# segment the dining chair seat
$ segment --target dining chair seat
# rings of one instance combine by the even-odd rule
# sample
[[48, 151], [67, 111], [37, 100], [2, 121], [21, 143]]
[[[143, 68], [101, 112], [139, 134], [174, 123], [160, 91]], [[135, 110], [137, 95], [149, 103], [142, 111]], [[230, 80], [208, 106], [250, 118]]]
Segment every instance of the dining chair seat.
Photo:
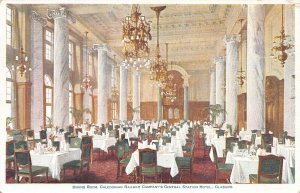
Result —
[[[260, 179], [260, 183], [264, 183], [268, 184], [275, 183], [279, 183], [279, 179], [277, 178], [269, 178], [261, 177]], [[250, 182], [254, 183], [258, 183], [258, 175], [256, 174], [249, 174], [249, 176]]]
[[[81, 164], [81, 162], [80, 164], [81, 160], [73, 160], [69, 162], [68, 162], [64, 164], [63, 163], [63, 168], [80, 168]], [[83, 160], [82, 166], [87, 166], [88, 162], [88, 160]]]
[[[36, 176], [37, 175], [47, 172], [48, 172], [48, 167], [40, 166], [32, 166], [32, 175]], [[20, 169], [19, 172], [19, 174], [29, 174], [29, 168], [23, 168], [25, 169]]]

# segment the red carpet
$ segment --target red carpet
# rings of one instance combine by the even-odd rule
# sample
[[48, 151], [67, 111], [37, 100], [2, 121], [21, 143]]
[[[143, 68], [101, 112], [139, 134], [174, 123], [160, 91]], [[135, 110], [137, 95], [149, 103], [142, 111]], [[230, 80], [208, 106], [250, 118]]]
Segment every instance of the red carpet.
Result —
[[[66, 171], [66, 175], [64, 181], [60, 182], [49, 177], [49, 183], [132, 183], [132, 177], [128, 176], [124, 173], [117, 181], [116, 177], [117, 165], [117, 160], [111, 157], [107, 159], [105, 153], [103, 156], [101, 152], [101, 157], [99, 160], [99, 155], [96, 151], [94, 154], [94, 160], [90, 168], [90, 172], [88, 174], [84, 168], [83, 174], [80, 178], [78, 170], [74, 176], [73, 171], [69, 170]], [[215, 168], [213, 164], [208, 156], [209, 153], [206, 149], [205, 156], [203, 149], [204, 147], [200, 145], [200, 148], [198, 145], [204, 139], [200, 139], [198, 134], [196, 131], [195, 138], [195, 148], [193, 166], [193, 176], [191, 180], [187, 171], [186, 173], [188, 174], [184, 174], [182, 178], [182, 183], [214, 183], [215, 175]], [[15, 183], [14, 177], [14, 172], [10, 171], [7, 171], [7, 183]], [[163, 178], [163, 183], [169, 183], [168, 178], [169, 180], [168, 172], [166, 171]], [[39, 183], [40, 181], [45, 184], [45, 178], [37, 177], [33, 181]], [[173, 180], [172, 178], [172, 183], [180, 183], [178, 174]], [[230, 178], [227, 174], [226, 176], [221, 176], [222, 179]], [[220, 183], [226, 183], [226, 180], [220, 180]], [[21, 183], [26, 183], [23, 179]]]

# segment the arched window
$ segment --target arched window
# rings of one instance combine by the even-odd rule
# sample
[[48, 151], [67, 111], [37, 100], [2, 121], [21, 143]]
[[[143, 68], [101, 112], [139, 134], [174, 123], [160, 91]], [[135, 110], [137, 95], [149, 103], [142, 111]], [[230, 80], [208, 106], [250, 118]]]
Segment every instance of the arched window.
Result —
[[13, 98], [12, 100], [13, 84], [12, 74], [11, 72], [7, 67], [6, 69], [6, 110], [7, 108], [6, 113], [6, 117], [12, 117], [12, 105], [11, 105]]
[[174, 109], [170, 108], [168, 110], [168, 119], [173, 119], [173, 110]]
[[176, 108], [174, 110], [174, 119], [179, 119], [179, 110], [180, 109]]
[[50, 79], [49, 75], [44, 75], [45, 92], [46, 110], [46, 115], [45, 119], [47, 124], [49, 124], [53, 121], [50, 122], [51, 119], [52, 121], [53, 115], [52, 117], [53, 107], [53, 84], [51, 78]]
[[[72, 109], [74, 105], [73, 104], [73, 88], [71, 83], [69, 83], [69, 110], [71, 107]], [[72, 124], [72, 119], [73, 121], [72, 116], [72, 115], [70, 112], [69, 117], [69, 123]]]

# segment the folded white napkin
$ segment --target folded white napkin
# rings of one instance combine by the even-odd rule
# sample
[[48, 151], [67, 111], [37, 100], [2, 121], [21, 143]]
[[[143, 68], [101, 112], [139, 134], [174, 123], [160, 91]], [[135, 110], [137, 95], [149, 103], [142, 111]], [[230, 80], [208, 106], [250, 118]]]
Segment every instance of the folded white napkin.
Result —
[[271, 131], [269, 131], [269, 134], [273, 134], [273, 132]]

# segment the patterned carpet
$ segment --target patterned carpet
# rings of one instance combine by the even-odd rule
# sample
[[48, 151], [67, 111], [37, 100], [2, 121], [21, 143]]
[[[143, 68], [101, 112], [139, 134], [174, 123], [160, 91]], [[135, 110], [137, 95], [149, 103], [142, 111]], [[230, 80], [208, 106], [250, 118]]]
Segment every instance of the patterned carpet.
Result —
[[[101, 153], [100, 158], [98, 152], [94, 152], [93, 158], [93, 162], [90, 168], [90, 172], [88, 174], [85, 169], [80, 177], [78, 170], [75, 175], [74, 175], [72, 170], [67, 170], [65, 178], [60, 182], [49, 177], [49, 183], [132, 183], [132, 176], [128, 176], [124, 173], [117, 181], [116, 177], [117, 165], [117, 160], [111, 156]], [[187, 171], [182, 176], [182, 181], [180, 182], [179, 174], [176, 176], [169, 182], [169, 171], [165, 171], [163, 177], [163, 183], [210, 183], [214, 183], [215, 175], [215, 168], [208, 155], [209, 153], [207, 148], [204, 153], [204, 147], [198, 144], [203, 144], [197, 133], [196, 132], [195, 144], [195, 148], [193, 166], [193, 176], [191, 180]], [[7, 183], [17, 183], [14, 179], [14, 172], [9, 170], [6, 171], [7, 176], [6, 179]], [[39, 183], [45, 183], [45, 177], [35, 177], [33, 181]], [[218, 181], [221, 183], [226, 183], [226, 179], [230, 177], [226, 174], [219, 177], [223, 179]], [[26, 183], [25, 178], [20, 183]], [[148, 182], [153, 182], [150, 178]], [[134, 149], [131, 150], [134, 151]]]

